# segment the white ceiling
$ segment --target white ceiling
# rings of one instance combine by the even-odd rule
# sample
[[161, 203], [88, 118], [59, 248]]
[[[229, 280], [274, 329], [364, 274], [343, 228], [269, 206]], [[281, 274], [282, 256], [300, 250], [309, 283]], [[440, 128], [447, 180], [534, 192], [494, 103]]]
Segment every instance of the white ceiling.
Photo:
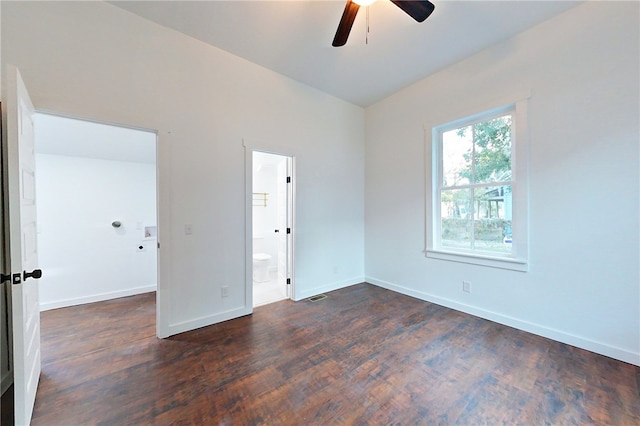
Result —
[[124, 161], [153, 164], [156, 162], [156, 134], [151, 132], [128, 128], [40, 113], [37, 113], [34, 118], [36, 128], [35, 151], [39, 153], [100, 159], [116, 161]]
[[423, 23], [416, 22], [388, 0], [379, 0], [369, 8], [370, 34], [365, 44], [367, 8], [360, 9], [346, 46], [335, 48], [330, 46], [346, 2], [317, 0], [255, 1], [234, 0], [220, 1], [148, 1], [114, 1], [110, 3], [147, 19], [176, 30], [354, 104], [366, 107], [431, 74], [565, 11], [580, 2], [543, 0], [481, 1], [432, 0], [436, 7], [434, 13]]

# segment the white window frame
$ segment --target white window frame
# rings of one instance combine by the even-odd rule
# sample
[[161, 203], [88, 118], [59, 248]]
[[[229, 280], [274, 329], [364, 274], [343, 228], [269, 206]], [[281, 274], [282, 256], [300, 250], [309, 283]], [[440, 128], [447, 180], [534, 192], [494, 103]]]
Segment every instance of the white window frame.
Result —
[[[498, 101], [487, 107], [477, 109], [475, 113], [457, 116], [462, 118], [442, 120], [434, 125], [425, 125], [426, 181], [426, 257], [430, 258], [519, 271], [529, 271], [528, 248], [529, 244], [528, 231], [528, 165], [529, 139], [527, 123], [527, 106], [530, 95], [528, 93], [512, 97], [508, 100]], [[449, 247], [443, 247], [440, 242], [441, 228], [441, 213], [440, 192], [442, 180], [442, 134], [447, 131], [494, 118], [506, 114], [512, 114], [512, 156], [511, 163], [512, 173], [511, 182], [513, 198], [512, 211], [512, 231], [513, 239], [511, 254], [490, 253], [465, 249], [457, 249]]]

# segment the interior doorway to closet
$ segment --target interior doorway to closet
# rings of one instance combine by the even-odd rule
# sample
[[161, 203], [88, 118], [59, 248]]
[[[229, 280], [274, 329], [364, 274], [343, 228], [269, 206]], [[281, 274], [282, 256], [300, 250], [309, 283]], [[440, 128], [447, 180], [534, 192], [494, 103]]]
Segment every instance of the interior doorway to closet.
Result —
[[252, 248], [253, 307], [259, 306], [293, 297], [292, 259], [293, 255], [293, 193], [292, 186], [293, 158], [288, 156], [257, 151], [252, 151]]

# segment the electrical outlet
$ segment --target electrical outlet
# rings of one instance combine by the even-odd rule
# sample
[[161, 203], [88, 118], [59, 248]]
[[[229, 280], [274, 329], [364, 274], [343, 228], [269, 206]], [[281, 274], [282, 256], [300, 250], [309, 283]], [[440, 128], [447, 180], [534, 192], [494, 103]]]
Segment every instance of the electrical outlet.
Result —
[[193, 234], [193, 228], [192, 224], [185, 224], [184, 229], [185, 235], [189, 235]]
[[468, 281], [464, 281], [462, 282], [462, 286], [463, 292], [471, 293], [471, 283]]
[[229, 288], [228, 286], [225, 286], [221, 287], [221, 296], [224, 297], [228, 297], [229, 295]]

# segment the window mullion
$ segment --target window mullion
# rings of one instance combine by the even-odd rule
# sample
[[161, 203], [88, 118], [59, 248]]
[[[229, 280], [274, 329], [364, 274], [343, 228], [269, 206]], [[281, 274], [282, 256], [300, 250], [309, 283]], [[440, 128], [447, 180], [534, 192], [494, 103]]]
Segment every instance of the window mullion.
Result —
[[475, 184], [460, 185], [448, 186], [440, 186], [439, 190], [450, 190], [463, 189], [478, 188], [490, 186], [513, 186], [515, 181], [511, 180], [509, 181], [496, 181], [486, 182]]
[[470, 237], [471, 249], [474, 250], [475, 248], [475, 221], [476, 207], [475, 192], [475, 188], [470, 188], [470, 196], [471, 216]]
[[[432, 194], [429, 209], [434, 213], [430, 224], [431, 234], [427, 236], [427, 256], [453, 261], [455, 256], [465, 256], [465, 262], [477, 263], [469, 260], [476, 257], [484, 259], [477, 264], [499, 265], [496, 261], [513, 263], [526, 262], [526, 226], [527, 218], [522, 206], [526, 206], [526, 195], [522, 196], [520, 176], [515, 169], [526, 162], [526, 153], [515, 140], [527, 137], [522, 129], [526, 124], [524, 114], [511, 105], [432, 128], [432, 164], [434, 168], [432, 176], [437, 182], [432, 182]], [[511, 149], [510, 158], [505, 156], [507, 147]], [[519, 265], [513, 269], [523, 270]]]
[[[475, 190], [475, 186], [470, 189], [471, 209], [471, 222], [470, 239], [471, 249], [475, 251], [475, 219], [476, 213]], [[475, 123], [471, 126], [472, 134], [472, 161], [471, 165], [472, 173], [472, 179], [471, 184], [476, 185], [476, 125]]]

